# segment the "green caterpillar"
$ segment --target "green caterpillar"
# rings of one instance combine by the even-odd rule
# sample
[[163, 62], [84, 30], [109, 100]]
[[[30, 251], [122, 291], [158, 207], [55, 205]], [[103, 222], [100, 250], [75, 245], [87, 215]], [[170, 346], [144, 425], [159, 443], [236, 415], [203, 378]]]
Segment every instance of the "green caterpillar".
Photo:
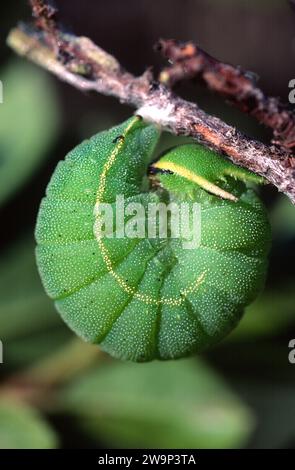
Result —
[[[156, 162], [152, 163], [153, 153], [159, 138], [159, 131], [155, 126], [144, 123], [137, 115], [118, 126], [94, 136], [71, 151], [64, 161], [59, 163], [47, 188], [46, 197], [41, 201], [36, 230], [38, 268], [45, 288], [65, 322], [83, 339], [100, 345], [103, 350], [118, 358], [136, 361], [178, 358], [202, 351], [228, 334], [238, 322], [245, 306], [255, 298], [263, 286], [267, 267], [267, 256], [270, 244], [270, 228], [264, 207], [253, 190], [247, 187], [245, 182], [261, 182], [261, 178], [229, 162], [213, 152], [197, 144], [182, 145], [171, 150]], [[143, 215], [135, 220], [132, 211], [124, 215], [124, 225], [129, 227], [131, 235], [116, 236], [118, 228], [122, 233], [122, 220], [119, 228], [116, 198], [120, 194], [134, 209], [140, 204], [146, 212], [152, 204], [185, 203], [190, 210], [198, 203], [201, 227], [198, 245], [190, 249], [184, 248], [184, 237], [174, 236], [175, 225], [168, 216], [168, 236], [139, 237], [137, 230]], [[113, 209], [113, 228], [102, 223], [101, 204], [107, 204]], [[161, 218], [158, 213], [149, 221], [154, 229], [159, 229]], [[189, 212], [189, 223], [192, 219], [193, 212]], [[104, 237], [101, 231], [103, 224], [105, 230]]]

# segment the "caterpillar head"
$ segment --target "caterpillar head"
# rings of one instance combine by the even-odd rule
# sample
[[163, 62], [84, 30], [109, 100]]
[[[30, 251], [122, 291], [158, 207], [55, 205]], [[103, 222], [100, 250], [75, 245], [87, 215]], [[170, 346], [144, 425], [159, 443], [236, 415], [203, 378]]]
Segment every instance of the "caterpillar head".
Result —
[[260, 184], [264, 182], [263, 178], [241, 167], [235, 165], [216, 153], [198, 144], [187, 144], [176, 147], [169, 151], [151, 166], [158, 172], [158, 177], [162, 184], [170, 191], [186, 196], [195, 194], [197, 189], [200, 188], [213, 195], [221, 198], [236, 202], [238, 201], [238, 195], [245, 186], [237, 184], [237, 181]]

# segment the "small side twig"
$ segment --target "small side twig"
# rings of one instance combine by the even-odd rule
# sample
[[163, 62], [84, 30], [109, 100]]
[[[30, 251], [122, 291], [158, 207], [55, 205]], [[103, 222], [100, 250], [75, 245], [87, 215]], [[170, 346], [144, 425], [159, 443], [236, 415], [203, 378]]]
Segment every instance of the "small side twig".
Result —
[[49, 14], [42, 0], [30, 0], [36, 19], [35, 30], [20, 27], [12, 30], [8, 39], [8, 44], [19, 54], [26, 57], [82, 91], [93, 91], [118, 98], [121, 102], [135, 107], [138, 113], [145, 119], [176, 135], [182, 135], [189, 136], [227, 156], [234, 162], [264, 177], [289, 197], [295, 205], [295, 176], [294, 159], [289, 152], [274, 145], [268, 146], [247, 137], [218, 118], [208, 115], [195, 104], [182, 99], [176, 95], [166, 86], [155, 80], [150, 70], [138, 78], [124, 70], [116, 59], [97, 46], [90, 39], [63, 33], [56, 21], [56, 12]]
[[266, 96], [256, 83], [256, 76], [252, 73], [222, 62], [214, 58], [204, 51], [198, 46], [192, 42], [187, 42], [183, 43], [173, 40], [169, 40], [161, 39], [156, 47], [169, 61], [171, 65], [162, 70], [159, 79], [161, 82], [169, 86], [173, 86], [178, 82], [189, 79], [198, 78], [202, 79], [208, 88], [224, 97], [232, 104], [238, 108], [243, 112], [253, 116], [259, 122], [272, 129], [274, 137], [272, 141], [273, 144], [280, 146], [286, 150], [295, 150], [295, 114], [282, 104], [278, 98]]

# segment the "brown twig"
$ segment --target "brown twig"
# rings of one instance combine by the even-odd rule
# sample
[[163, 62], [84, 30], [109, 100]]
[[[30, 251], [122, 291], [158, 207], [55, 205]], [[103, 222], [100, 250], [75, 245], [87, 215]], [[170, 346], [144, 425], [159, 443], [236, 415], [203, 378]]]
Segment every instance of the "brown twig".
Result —
[[259, 142], [250, 139], [218, 118], [208, 115], [195, 104], [184, 100], [177, 96], [166, 86], [154, 80], [151, 71], [146, 72], [140, 77], [136, 77], [123, 69], [115, 58], [104, 51], [87, 38], [65, 34], [61, 31], [56, 22], [56, 12], [48, 15], [44, 2], [37, 0], [31, 0], [31, 4], [37, 20], [35, 30], [27, 30], [20, 27], [11, 31], [8, 40], [9, 44], [17, 53], [26, 57], [82, 91], [94, 91], [107, 95], [111, 95], [136, 108], [137, 112], [145, 119], [177, 135], [184, 135], [192, 137], [206, 145], [228, 156], [233, 162], [241, 165], [264, 177], [287, 195], [295, 204], [295, 177], [294, 160], [290, 153], [273, 145], [269, 147]]
[[250, 72], [244, 71], [239, 68], [219, 61], [208, 54], [195, 44], [191, 42], [181, 43], [174, 40], [167, 40], [163, 39], [158, 42], [157, 47], [168, 60], [170, 61], [171, 65], [163, 70], [160, 75], [160, 81], [166, 85], [173, 86], [178, 82], [188, 79], [201, 78], [210, 89], [224, 97], [243, 112], [255, 117], [257, 121], [272, 129], [274, 137], [272, 143], [280, 146], [286, 150], [295, 150], [295, 114], [289, 110], [282, 104], [278, 98], [266, 96], [261, 89], [257, 88], [255, 75]]

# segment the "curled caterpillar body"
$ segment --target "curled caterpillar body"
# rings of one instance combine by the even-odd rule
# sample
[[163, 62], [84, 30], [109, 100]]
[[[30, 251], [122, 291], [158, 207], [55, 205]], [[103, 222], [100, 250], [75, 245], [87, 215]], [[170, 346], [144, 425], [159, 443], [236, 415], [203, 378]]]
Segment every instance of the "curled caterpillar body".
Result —
[[[263, 205], [252, 189], [247, 188], [245, 182], [259, 179], [246, 171], [233, 165], [212, 152], [194, 144], [176, 147], [155, 163], [150, 163], [159, 137], [159, 130], [135, 117], [80, 144], [56, 168], [41, 204], [36, 230], [38, 268], [46, 291], [55, 301], [57, 309], [66, 323], [80, 336], [86, 340], [100, 345], [102, 349], [119, 358], [137, 361], [178, 358], [199, 352], [223, 338], [238, 322], [245, 306], [255, 298], [264, 283], [270, 239], [269, 225]], [[197, 245], [187, 249], [183, 235], [175, 236], [175, 224], [168, 215], [168, 232], [163, 236], [139, 235], [139, 229], [151, 228], [153, 234], [160, 231], [162, 212], [148, 212], [160, 204], [186, 204], [187, 209], [193, 209], [197, 202], [200, 234]], [[102, 220], [101, 205], [111, 207], [112, 215], [109, 231], [102, 236], [101, 231]], [[159, 184], [155, 189], [150, 185], [147, 175], [151, 164], [155, 168]], [[132, 208], [121, 217], [117, 203], [119, 195]], [[193, 212], [188, 211], [190, 223]]]

